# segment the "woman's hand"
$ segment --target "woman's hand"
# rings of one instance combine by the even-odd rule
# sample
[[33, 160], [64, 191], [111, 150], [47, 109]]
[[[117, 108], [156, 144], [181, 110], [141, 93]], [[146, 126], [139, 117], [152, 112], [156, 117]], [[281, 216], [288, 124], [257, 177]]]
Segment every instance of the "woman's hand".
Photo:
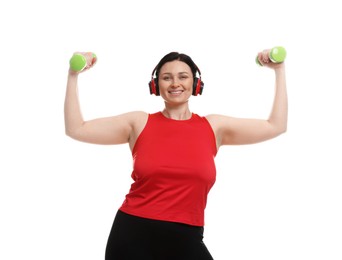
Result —
[[73, 55], [79, 54], [85, 57], [86, 61], [86, 65], [85, 66], [82, 70], [78, 71], [72, 70], [73, 69], [69, 68], [69, 73], [72, 74], [78, 74], [82, 72], [86, 71], [93, 67], [97, 61], [97, 58], [95, 54], [91, 52], [75, 52]]
[[258, 60], [262, 66], [268, 67], [275, 70], [279, 68], [285, 67], [284, 66], [284, 62], [278, 63], [272, 62], [270, 58], [270, 55], [271, 49], [266, 49], [261, 52], [259, 52], [257, 56]]

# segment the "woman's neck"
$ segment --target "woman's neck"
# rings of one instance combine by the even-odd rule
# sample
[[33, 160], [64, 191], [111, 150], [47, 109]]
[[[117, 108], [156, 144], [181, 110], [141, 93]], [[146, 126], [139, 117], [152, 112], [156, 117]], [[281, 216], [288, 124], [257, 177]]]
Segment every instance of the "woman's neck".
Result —
[[180, 106], [170, 106], [167, 104], [165, 104], [165, 107], [163, 111], [162, 112], [165, 117], [176, 120], [187, 120], [191, 118], [192, 117], [192, 113], [191, 113], [189, 108], [188, 105]]

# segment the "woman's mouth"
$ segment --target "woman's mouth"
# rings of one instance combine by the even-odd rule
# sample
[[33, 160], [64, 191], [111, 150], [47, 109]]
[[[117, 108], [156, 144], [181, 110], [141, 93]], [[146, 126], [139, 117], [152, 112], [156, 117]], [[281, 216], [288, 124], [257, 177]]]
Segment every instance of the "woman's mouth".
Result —
[[179, 95], [183, 93], [185, 91], [181, 90], [172, 90], [167, 92], [170, 94], [173, 95]]

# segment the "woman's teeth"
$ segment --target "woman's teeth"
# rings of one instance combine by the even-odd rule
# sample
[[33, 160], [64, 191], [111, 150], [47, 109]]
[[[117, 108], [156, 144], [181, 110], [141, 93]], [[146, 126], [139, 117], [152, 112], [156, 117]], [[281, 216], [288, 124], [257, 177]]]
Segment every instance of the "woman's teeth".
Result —
[[169, 91], [170, 94], [180, 94], [184, 91], [180, 90], [176, 90], [178, 91]]

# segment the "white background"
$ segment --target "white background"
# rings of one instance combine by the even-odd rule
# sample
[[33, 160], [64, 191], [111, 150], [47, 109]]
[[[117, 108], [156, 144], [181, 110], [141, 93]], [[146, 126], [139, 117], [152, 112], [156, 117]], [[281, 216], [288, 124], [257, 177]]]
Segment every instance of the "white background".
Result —
[[217, 113], [241, 117], [268, 118], [273, 96], [274, 73], [269, 69], [255, 66], [254, 57], [258, 51], [278, 45], [284, 45], [288, 52], [286, 63], [289, 98], [289, 121], [287, 133], [275, 139], [259, 144], [221, 148], [217, 157], [217, 181], [209, 196], [206, 212], [205, 243], [215, 259], [248, 260], [252, 259], [273, 260], [342, 260], [342, 218], [341, 113], [342, 109], [341, 84], [341, 32], [342, 16], [338, 1], [256, 1], [250, 0], [232, 1], [140, 0], [122, 1], [12, 1], [1, 1], [0, 8], [1, 47], [0, 78], [0, 143], [1, 156], [0, 169], [0, 260], [28, 259], [43, 260], [90, 260], [103, 259], [107, 239], [115, 214], [131, 184], [132, 161], [128, 145], [110, 146], [91, 145], [75, 141], [64, 135], [63, 106], [69, 57], [76, 51], [94, 51], [98, 57], [98, 63], [92, 70], [80, 76], [80, 100], [85, 119], [112, 115], [135, 110], [155, 112], [163, 108], [162, 98], [149, 95], [148, 84], [152, 70], [161, 57], [171, 51], [183, 52], [191, 56], [201, 70], [205, 88], [202, 96], [191, 98], [192, 111], [202, 115]]

